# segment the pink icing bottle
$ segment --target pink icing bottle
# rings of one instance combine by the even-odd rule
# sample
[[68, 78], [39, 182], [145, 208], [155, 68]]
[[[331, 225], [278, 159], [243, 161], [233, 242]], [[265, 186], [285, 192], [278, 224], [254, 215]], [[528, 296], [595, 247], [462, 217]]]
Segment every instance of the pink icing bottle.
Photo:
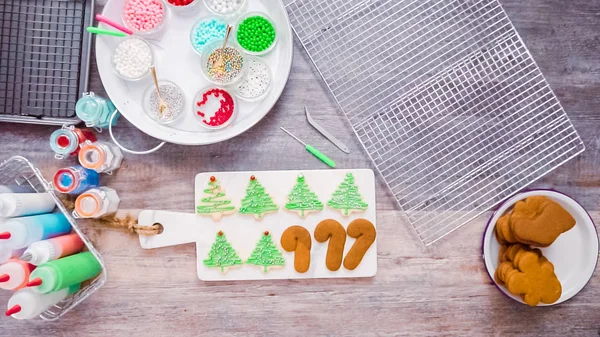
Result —
[[37, 266], [41, 264], [67, 256], [75, 254], [81, 251], [84, 245], [84, 244], [78, 234], [74, 233], [66, 235], [60, 236], [52, 239], [35, 242], [28, 247], [20, 258], [23, 261], [25, 261]]

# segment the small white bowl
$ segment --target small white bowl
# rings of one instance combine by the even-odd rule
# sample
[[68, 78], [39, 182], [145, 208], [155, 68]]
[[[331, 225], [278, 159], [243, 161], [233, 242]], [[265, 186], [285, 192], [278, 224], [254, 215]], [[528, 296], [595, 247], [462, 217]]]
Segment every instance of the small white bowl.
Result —
[[163, 0], [173, 13], [184, 16], [189, 15], [193, 15], [199, 11], [199, 6], [198, 4], [202, 1], [200, 0], [195, 0], [190, 3], [190, 4], [183, 6], [177, 6], [169, 2], [169, 0]]
[[146, 37], [156, 36], [162, 30], [165, 25], [165, 22], [169, 13], [168, 6], [166, 5], [164, 0], [159, 0], [162, 4], [164, 12], [161, 20], [156, 26], [149, 30], [144, 31], [136, 30], [125, 17], [125, 9], [127, 4], [129, 0], [123, 1], [122, 20], [125, 26], [137, 34], [141, 36]]
[[229, 18], [234, 18], [240, 15], [241, 15], [241, 13], [245, 12], [247, 7], [248, 7], [248, 0], [243, 0], [240, 6], [235, 10], [231, 12], [223, 13], [218, 11], [209, 4], [209, 0], [203, 0], [204, 4], [208, 11], [215, 15], [221, 16]]
[[495, 234], [495, 226], [498, 219], [514, 206], [516, 202], [532, 196], [545, 196], [560, 204], [576, 219], [576, 225], [571, 230], [559, 236], [557, 240], [549, 247], [541, 249], [545, 257], [554, 265], [556, 274], [562, 286], [562, 294], [559, 300], [552, 304], [545, 304], [541, 303], [537, 306], [550, 306], [562, 303], [572, 298], [584, 288], [592, 277], [598, 261], [599, 247], [598, 233], [592, 219], [585, 209], [576, 201], [563, 193], [551, 190], [532, 190], [515, 195], [503, 203], [493, 214], [489, 221], [483, 237], [483, 258], [488, 273], [492, 281], [500, 291], [517, 302], [524, 303], [520, 297], [513, 295], [504, 287], [497, 284], [493, 276], [499, 263], [499, 251], [500, 247]]
[[[208, 129], [213, 130], [217, 130], [222, 129], [226, 127], [232, 123], [235, 119], [237, 115], [239, 108], [238, 102], [234, 94], [229, 90], [225, 88], [217, 86], [209, 86], [199, 91], [194, 97], [192, 104], [192, 112], [199, 124]], [[213, 89], [218, 90], [222, 90], [226, 92], [232, 98], [234, 106], [234, 110], [230, 118], [224, 123], [220, 125], [216, 126], [212, 126], [205, 123], [202, 116], [198, 115], [198, 109], [199, 111], [198, 102], [203, 101], [203, 94]], [[213, 95], [215, 100], [217, 97]], [[208, 110], [204, 113], [209, 112]]]
[[[258, 56], [262, 56], [267, 54], [273, 50], [277, 44], [279, 37], [279, 33], [276, 25], [272, 18], [263, 12], [249, 12], [239, 19], [235, 26], [235, 40], [238, 45], [240, 45], [241, 50], [249, 55]], [[239, 28], [242, 23], [247, 19], [251, 17], [256, 17], [254, 16], [259, 16], [265, 18], [273, 27], [275, 31], [275, 38], [271, 45], [266, 49], [262, 51], [258, 52], [254, 52], [246, 49], [240, 44], [238, 38]]]
[[[223, 40], [225, 36], [227, 23], [224, 19], [217, 16], [204, 16], [197, 20], [190, 30], [190, 44], [193, 50], [200, 56], [202, 56], [204, 49], [209, 45], [215, 41]], [[219, 22], [225, 25], [225, 29], [223, 31], [223, 37], [220, 39], [215, 39], [207, 41], [204, 45], [200, 47], [201, 49], [199, 51], [195, 43], [196, 32], [201, 24], [210, 20], [214, 20]]]
[[222, 48], [223, 41], [214, 41], [207, 44], [205, 47], [201, 56], [201, 65], [203, 74], [206, 79], [210, 82], [216, 85], [221, 86], [227, 86], [235, 84], [241, 80], [245, 73], [246, 69], [246, 56], [243, 51], [243, 49], [236, 44], [232, 42], [227, 42], [226, 48], [231, 48], [235, 50], [240, 56], [242, 61], [242, 66], [239, 72], [236, 76], [232, 78], [228, 81], [220, 81], [210, 76], [208, 68], [208, 62], [211, 55], [217, 50]]
[[154, 64], [155, 59], [153, 50], [151, 46], [143, 39], [135, 36], [131, 36], [123, 39], [121, 41], [115, 48], [111, 57], [111, 62], [114, 71], [117, 76], [125, 80], [130, 81], [138, 81], [144, 78], [150, 74], [150, 67], [140, 76], [136, 78], [131, 78], [124, 76], [121, 72], [117, 70], [116, 64], [114, 60], [116, 50], [120, 45], [126, 41], [131, 40], [137, 40], [141, 41], [149, 48], [151, 57], [151, 65]]

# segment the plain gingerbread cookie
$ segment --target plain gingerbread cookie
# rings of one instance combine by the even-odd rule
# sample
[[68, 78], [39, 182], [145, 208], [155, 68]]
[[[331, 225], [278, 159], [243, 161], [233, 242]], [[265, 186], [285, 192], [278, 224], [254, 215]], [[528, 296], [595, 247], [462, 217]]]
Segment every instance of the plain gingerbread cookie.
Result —
[[349, 270], [353, 270], [357, 268], [366, 253], [375, 240], [376, 238], [376, 230], [373, 224], [369, 221], [365, 219], [357, 219], [350, 223], [347, 229], [348, 236], [356, 239], [356, 240], [346, 256], [343, 263], [345, 268]]
[[315, 229], [314, 236], [317, 241], [322, 243], [329, 240], [329, 243], [326, 258], [326, 266], [331, 271], [338, 271], [342, 263], [346, 238], [346, 231], [342, 225], [337, 221], [332, 219], [328, 219], [320, 222]]
[[312, 241], [310, 233], [304, 228], [300, 226], [292, 226], [285, 230], [281, 237], [281, 247], [288, 252], [294, 252], [294, 267], [297, 272], [304, 273], [308, 271], [310, 267], [310, 261], [311, 259], [310, 252], [312, 245]]

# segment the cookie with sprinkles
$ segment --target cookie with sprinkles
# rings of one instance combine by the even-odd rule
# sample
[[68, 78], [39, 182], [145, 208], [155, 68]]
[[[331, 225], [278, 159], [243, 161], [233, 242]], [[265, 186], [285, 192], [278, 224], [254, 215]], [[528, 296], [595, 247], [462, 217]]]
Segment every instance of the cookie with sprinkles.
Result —
[[251, 176], [250, 181], [246, 190], [246, 195], [242, 202], [239, 212], [240, 214], [253, 215], [258, 220], [262, 219], [266, 215], [275, 212], [280, 208], [273, 201], [270, 195], [266, 192], [264, 187], [258, 181], [255, 176]]
[[204, 191], [204, 195], [201, 199], [198, 206], [196, 208], [196, 214], [204, 216], [211, 216], [215, 221], [219, 221], [223, 216], [233, 214], [235, 213], [236, 209], [231, 200], [226, 198], [225, 192], [220, 183], [215, 176], [211, 176], [207, 187]]

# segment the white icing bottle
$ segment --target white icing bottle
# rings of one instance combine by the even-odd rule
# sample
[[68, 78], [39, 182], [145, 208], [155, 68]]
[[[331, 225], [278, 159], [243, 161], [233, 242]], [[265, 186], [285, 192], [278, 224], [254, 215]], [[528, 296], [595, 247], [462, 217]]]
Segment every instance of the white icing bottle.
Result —
[[79, 290], [81, 284], [77, 284], [70, 287], [46, 294], [42, 294], [30, 288], [25, 288], [15, 292], [8, 302], [7, 307], [6, 316], [11, 316], [16, 319], [23, 320], [32, 319], [40, 315], [45, 311]]
[[16, 217], [43, 214], [52, 212], [56, 205], [55, 201], [49, 193], [4, 193], [0, 195], [0, 217]]

